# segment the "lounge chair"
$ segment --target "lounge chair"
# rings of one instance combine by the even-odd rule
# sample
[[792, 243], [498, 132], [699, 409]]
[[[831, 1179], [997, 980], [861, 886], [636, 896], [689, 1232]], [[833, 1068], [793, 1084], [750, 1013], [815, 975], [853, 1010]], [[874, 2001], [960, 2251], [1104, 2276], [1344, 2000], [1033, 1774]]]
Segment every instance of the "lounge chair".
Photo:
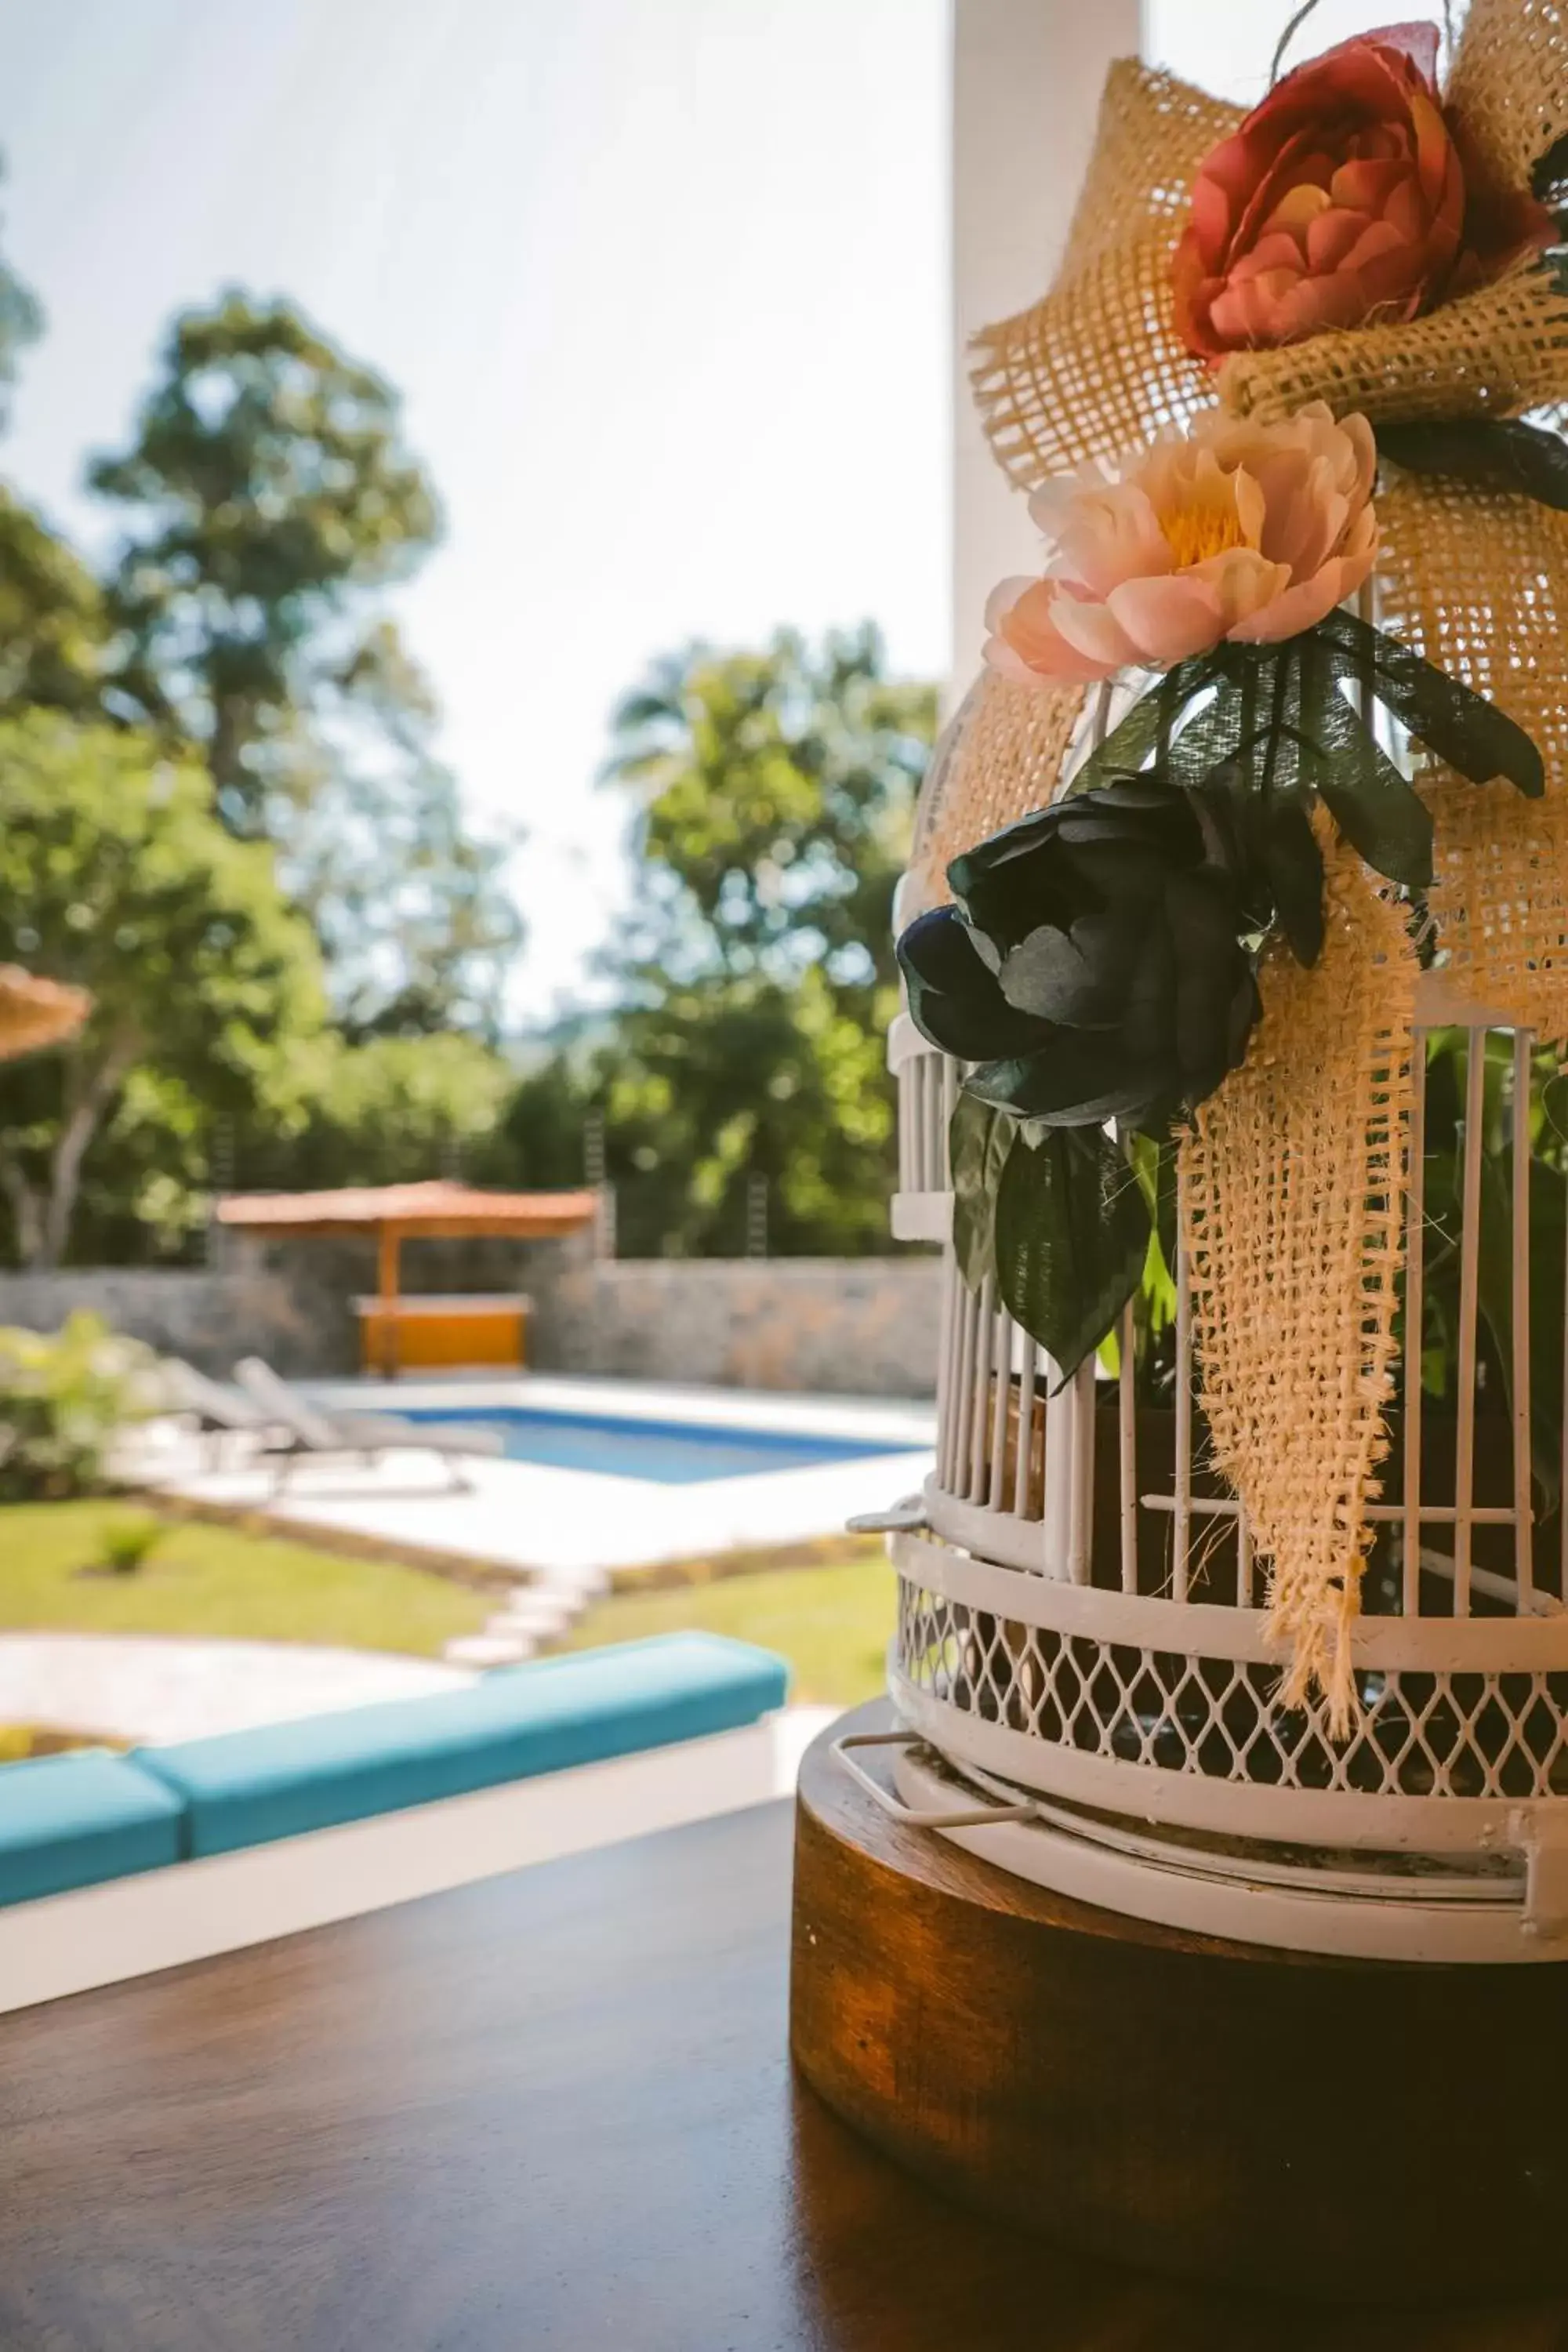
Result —
[[218, 1384], [183, 1359], [163, 1358], [158, 1366], [159, 1400], [172, 1414], [195, 1423], [210, 1467], [220, 1466], [225, 1436], [244, 1435], [265, 1446], [273, 1434], [284, 1435], [276, 1419], [246, 1397]]
[[466, 1457], [500, 1455], [505, 1448], [499, 1433], [480, 1428], [428, 1427], [392, 1414], [328, 1412], [303, 1398], [260, 1359], [252, 1357], [236, 1363], [234, 1376], [250, 1402], [267, 1421], [287, 1433], [287, 1445], [269, 1449], [274, 1465], [274, 1491], [282, 1487], [295, 1462], [305, 1456], [358, 1456], [368, 1467], [387, 1451], [412, 1449], [434, 1454], [445, 1461], [450, 1484], [456, 1491], [470, 1491], [472, 1483], [460, 1467]]

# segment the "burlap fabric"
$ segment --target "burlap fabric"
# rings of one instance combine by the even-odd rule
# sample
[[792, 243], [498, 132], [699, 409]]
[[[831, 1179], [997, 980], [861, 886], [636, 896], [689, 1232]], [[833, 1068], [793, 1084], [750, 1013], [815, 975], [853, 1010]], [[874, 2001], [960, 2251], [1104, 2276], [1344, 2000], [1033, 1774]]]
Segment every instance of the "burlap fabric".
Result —
[[84, 991], [33, 976], [16, 966], [0, 965], [0, 1063], [64, 1041], [81, 1026], [90, 1009], [90, 998]]
[[902, 921], [950, 897], [945, 877], [948, 863], [959, 854], [1051, 799], [1083, 704], [1084, 689], [1078, 686], [1026, 686], [985, 669], [974, 684], [938, 745], [920, 797], [907, 894], [900, 898]]
[[1379, 595], [1384, 625], [1438, 666], [1500, 705], [1524, 727], [1542, 751], [1548, 785], [1543, 800], [1529, 802], [1500, 782], [1479, 789], [1431, 764], [1425, 791], [1436, 822], [1436, 879], [1430, 901], [1447, 971], [1464, 996], [1533, 1027], [1552, 1043], [1568, 1039], [1568, 517], [1524, 498], [1480, 493], [1460, 485], [1403, 479], [1379, 497], [1384, 541]]
[[[1342, 1723], [1351, 1691], [1343, 1632], [1357, 1606], [1367, 1501], [1383, 1451], [1401, 1248], [1398, 1201], [1408, 1115], [1409, 957], [1400, 912], [1352, 863], [1334, 861], [1330, 946], [1311, 974], [1276, 957], [1264, 982], [1268, 1011], [1247, 1065], [1211, 1102], [1182, 1151], [1185, 1231], [1197, 1278], [1203, 1396], [1219, 1465], [1242, 1498], [1269, 1570], [1273, 1627], [1293, 1643], [1292, 1690], [1320, 1675]], [[1315, 399], [1378, 420], [1517, 413], [1568, 398], [1568, 300], [1532, 262], [1411, 324], [1329, 333], [1284, 350], [1232, 354], [1215, 375], [1186, 353], [1172, 328], [1169, 270], [1198, 163], [1241, 119], [1237, 110], [1130, 60], [1110, 69], [1091, 164], [1055, 287], [1040, 303], [976, 338], [975, 395], [998, 462], [1020, 488], [1121, 451], [1212, 402], [1273, 417]], [[1481, 789], [1428, 770], [1439, 846], [1433, 904], [1442, 952], [1468, 994], [1555, 1039], [1568, 1035], [1568, 520], [1529, 501], [1409, 478], [1379, 497], [1383, 624], [1510, 711], [1542, 745], [1548, 797], [1529, 804], [1501, 782]], [[1568, 16], [1558, 0], [1473, 0], [1448, 89], [1479, 152], [1503, 185], [1525, 184], [1532, 162], [1568, 128]], [[1050, 796], [1073, 726], [1064, 694], [988, 679], [972, 698], [936, 803], [921, 814], [922, 895], [934, 896], [938, 864]]]
[[1411, 1024], [1417, 962], [1404, 912], [1325, 829], [1325, 944], [1319, 966], [1305, 971], [1281, 944], [1269, 949], [1261, 979], [1266, 1011], [1244, 1064], [1200, 1109], [1180, 1154], [1179, 1175], [1197, 1347], [1215, 1465], [1246, 1504], [1257, 1549], [1273, 1561], [1270, 1598], [1277, 1633], [1292, 1646], [1285, 1698], [1297, 1703], [1315, 1682], [1328, 1697], [1333, 1736], [1343, 1736], [1353, 1707], [1347, 1628], [1358, 1609], [1368, 1501], [1375, 1497], [1395, 1350], [1394, 1323], [1403, 1242], [1404, 1156], [1411, 1094]]

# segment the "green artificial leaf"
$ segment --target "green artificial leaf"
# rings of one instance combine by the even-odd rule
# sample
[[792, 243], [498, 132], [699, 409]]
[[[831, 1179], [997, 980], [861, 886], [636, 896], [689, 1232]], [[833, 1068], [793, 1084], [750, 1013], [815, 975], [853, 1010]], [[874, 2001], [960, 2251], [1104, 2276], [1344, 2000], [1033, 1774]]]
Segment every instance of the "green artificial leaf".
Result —
[[1173, 781], [1191, 788], [1214, 782], [1222, 771], [1235, 770], [1250, 792], [1289, 790], [1291, 779], [1286, 728], [1291, 710], [1297, 653], [1294, 640], [1282, 646], [1261, 647], [1225, 646], [1217, 649], [1227, 669], [1212, 695], [1174, 735], [1165, 762]]
[[[1221, 646], [1202, 663], [1189, 664], [1180, 697], [1184, 709], [1209, 696], [1171, 739], [1163, 761], [1169, 780], [1186, 790], [1226, 799], [1246, 853], [1245, 892], [1260, 929], [1275, 918], [1299, 961], [1310, 966], [1321, 952], [1323, 933], [1321, 856], [1310, 822], [1310, 793], [1302, 761], [1302, 656], [1298, 641], [1277, 646]], [[1152, 743], [1156, 737], [1159, 714], [1150, 695], [1129, 714]], [[1102, 756], [1120, 754], [1120, 730], [1109, 739]]]
[[1046, 1349], [1065, 1380], [1100, 1344], [1142, 1277], [1153, 1223], [1144, 1192], [1118, 1144], [1100, 1129], [1049, 1129], [1034, 1148], [1021, 1136], [1016, 1138], [1004, 1167], [995, 1206], [995, 1260], [999, 1298], [1009, 1315]]
[[1068, 789], [1073, 794], [1102, 784], [1114, 776], [1134, 773], [1143, 767], [1151, 753], [1173, 741], [1174, 726], [1184, 711], [1223, 674], [1226, 649], [1222, 647], [1176, 665], [1142, 695], [1080, 768]]
[[1300, 747], [1303, 771], [1333, 817], [1342, 835], [1373, 869], [1410, 891], [1423, 891], [1430, 886], [1433, 871], [1433, 822], [1422, 801], [1331, 681], [1310, 716], [1313, 740]]
[[1525, 731], [1499, 707], [1351, 612], [1336, 608], [1310, 635], [1310, 641], [1327, 649], [1334, 674], [1357, 679], [1416, 739], [1446, 763], [1475, 783], [1484, 783], [1502, 775], [1528, 797], [1540, 797], [1545, 787], [1541, 752]]
[[1383, 424], [1378, 430], [1379, 453], [1414, 474], [1447, 476], [1481, 488], [1526, 496], [1555, 510], [1568, 511], [1568, 442], [1560, 435], [1516, 419], [1458, 418], [1433, 422]]
[[1279, 929], [1297, 961], [1307, 968], [1315, 964], [1321, 950], [1324, 932], [1322, 856], [1303, 798], [1293, 796], [1258, 806], [1249, 816], [1247, 834], [1249, 851], [1269, 887]]
[[1003, 1167], [1016, 1133], [1016, 1118], [961, 1090], [950, 1123], [950, 1159], [953, 1193], [952, 1243], [959, 1272], [971, 1291], [977, 1293], [993, 1268], [997, 1191]]
[[1277, 647], [1226, 647], [1227, 670], [1212, 698], [1174, 738], [1170, 762], [1173, 777], [1193, 790], [1224, 794], [1230, 801], [1261, 923], [1275, 919], [1299, 961], [1311, 966], [1321, 952], [1323, 932], [1321, 854], [1310, 824], [1310, 785], [1304, 761], [1303, 700], [1309, 691], [1300, 646], [1289, 643]]
[[1172, 782], [1190, 790], [1200, 786], [1217, 772], [1237, 763], [1242, 734], [1246, 697], [1237, 678], [1222, 677], [1211, 699], [1173, 735], [1165, 765]]

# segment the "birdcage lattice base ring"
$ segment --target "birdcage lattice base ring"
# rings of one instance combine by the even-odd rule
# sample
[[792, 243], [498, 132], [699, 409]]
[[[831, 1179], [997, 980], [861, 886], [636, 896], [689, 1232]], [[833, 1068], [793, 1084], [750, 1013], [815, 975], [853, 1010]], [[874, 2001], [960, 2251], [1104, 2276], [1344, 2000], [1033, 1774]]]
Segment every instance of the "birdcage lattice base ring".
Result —
[[976, 1559], [942, 1541], [907, 1533], [891, 1539], [900, 1595], [888, 1684], [900, 1720], [942, 1762], [900, 1761], [898, 1778], [930, 1797], [924, 1775], [948, 1766], [973, 1784], [1040, 1802], [1030, 1822], [965, 1825], [963, 1842], [1001, 1865], [1146, 1917], [1261, 1942], [1391, 1958], [1501, 1961], [1568, 1959], [1568, 1619], [1365, 1620], [1355, 1635], [1363, 1713], [1349, 1740], [1333, 1742], [1321, 1714], [1279, 1705], [1279, 1659], [1269, 1648], [1262, 1614], [1079, 1586]]

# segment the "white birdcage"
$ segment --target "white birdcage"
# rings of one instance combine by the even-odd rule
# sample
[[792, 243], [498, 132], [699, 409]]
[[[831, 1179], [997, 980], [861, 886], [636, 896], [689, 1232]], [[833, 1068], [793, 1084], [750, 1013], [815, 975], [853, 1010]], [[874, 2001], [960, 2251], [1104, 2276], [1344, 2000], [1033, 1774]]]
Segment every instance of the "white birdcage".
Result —
[[[961, 1072], [900, 1020], [889, 1053], [900, 1084], [900, 1176], [893, 1227], [900, 1238], [945, 1241], [936, 1460], [920, 1510], [889, 1521], [899, 1604], [889, 1667], [900, 1811], [994, 1863], [1057, 1890], [1148, 1920], [1262, 1944], [1371, 1957], [1470, 1962], [1561, 1958], [1568, 1928], [1568, 1508], [1544, 1515], [1532, 1477], [1531, 1365], [1545, 1344], [1568, 1366], [1568, 1300], [1532, 1283], [1530, 1132], [1535, 1040], [1424, 976], [1418, 991], [1415, 1068], [1438, 1027], [1463, 1077], [1454, 1214], [1426, 1216], [1424, 1113], [1418, 1081], [1408, 1149], [1405, 1331], [1422, 1334], [1424, 1293], [1438, 1252], [1457, 1306], [1452, 1407], [1424, 1401], [1419, 1374], [1401, 1380], [1352, 1652], [1359, 1713], [1348, 1738], [1333, 1740], [1322, 1710], [1280, 1705], [1281, 1653], [1265, 1638], [1264, 1590], [1243, 1512], [1205, 1462], [1186, 1267], [1177, 1263], [1173, 1396], [1165, 1411], [1138, 1402], [1129, 1307], [1115, 1375], [1088, 1361], [1068, 1382], [986, 1291], [972, 1296], [952, 1259], [945, 1134]], [[1482, 1381], [1482, 1284], [1506, 1284], [1511, 1328], [1506, 1382]], [[1484, 1169], [1482, 1111], [1489, 1068], [1509, 1148]], [[1568, 1496], [1568, 1431], [1551, 1437]]]

